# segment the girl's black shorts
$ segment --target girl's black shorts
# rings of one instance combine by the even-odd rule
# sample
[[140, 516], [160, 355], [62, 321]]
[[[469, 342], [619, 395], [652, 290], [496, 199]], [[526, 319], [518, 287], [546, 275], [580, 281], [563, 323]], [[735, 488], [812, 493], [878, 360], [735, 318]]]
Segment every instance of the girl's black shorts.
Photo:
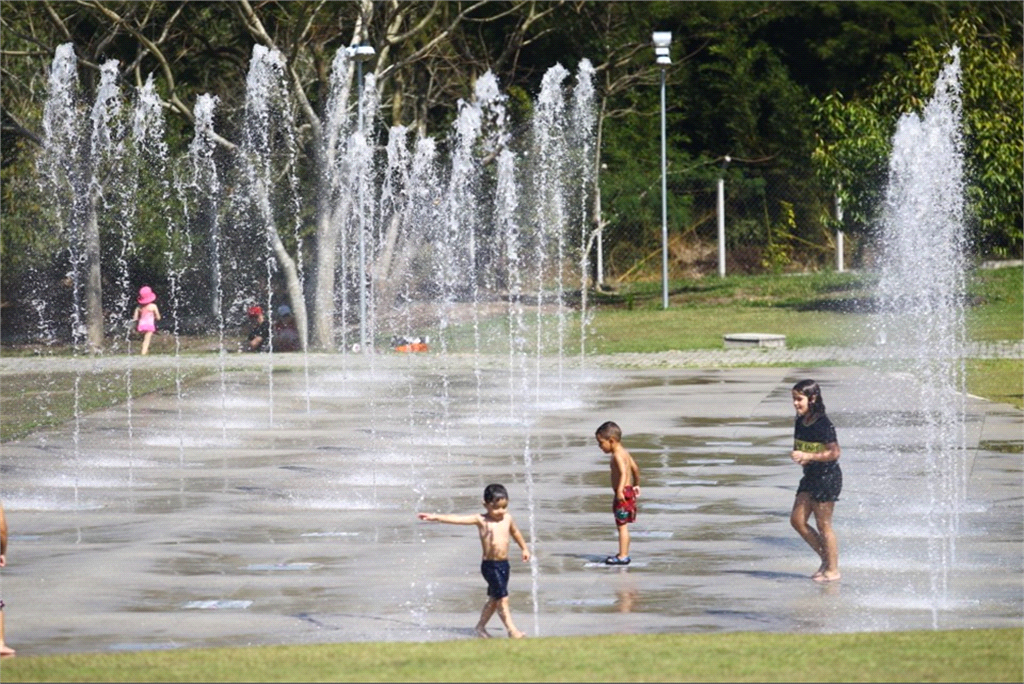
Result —
[[797, 494], [805, 492], [809, 493], [812, 499], [817, 502], [833, 502], [838, 501], [842, 488], [842, 473], [837, 464], [822, 474], [814, 474], [804, 475], [799, 484]]

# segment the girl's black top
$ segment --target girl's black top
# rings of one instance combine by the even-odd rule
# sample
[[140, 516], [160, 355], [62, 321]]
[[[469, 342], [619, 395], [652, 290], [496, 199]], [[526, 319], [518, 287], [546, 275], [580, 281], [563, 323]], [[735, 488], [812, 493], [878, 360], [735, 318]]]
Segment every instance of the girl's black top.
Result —
[[[820, 453], [826, 450], [826, 444], [838, 442], [835, 429], [833, 424], [826, 414], [821, 414], [811, 425], [805, 425], [801, 416], [796, 417], [794, 432], [794, 450], [812, 453]], [[825, 475], [831, 470], [838, 467], [838, 461], [825, 462], [815, 461], [803, 465], [804, 475]]]

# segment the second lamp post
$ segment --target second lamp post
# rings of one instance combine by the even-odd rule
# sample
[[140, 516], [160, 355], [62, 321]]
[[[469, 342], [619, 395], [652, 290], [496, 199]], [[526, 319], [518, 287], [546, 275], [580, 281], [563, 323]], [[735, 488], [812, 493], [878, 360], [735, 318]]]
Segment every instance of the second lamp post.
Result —
[[663, 308], [667, 309], [669, 305], [668, 282], [668, 256], [667, 201], [666, 156], [666, 100], [665, 89], [666, 69], [671, 63], [670, 48], [672, 33], [665, 31], [655, 31], [652, 36], [656, 57], [656, 64], [661, 66], [660, 94], [661, 104], [661, 179], [662, 221], [662, 248], [663, 253], [662, 266], [663, 296]]

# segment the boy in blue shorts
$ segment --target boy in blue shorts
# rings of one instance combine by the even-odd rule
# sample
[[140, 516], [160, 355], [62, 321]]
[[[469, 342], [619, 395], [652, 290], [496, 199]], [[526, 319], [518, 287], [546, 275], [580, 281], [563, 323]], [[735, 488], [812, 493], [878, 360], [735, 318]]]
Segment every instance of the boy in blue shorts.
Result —
[[483, 514], [457, 515], [418, 513], [420, 520], [477, 526], [482, 546], [481, 572], [488, 584], [488, 600], [483, 609], [475, 631], [479, 637], [490, 638], [485, 626], [496, 611], [512, 638], [522, 638], [526, 635], [515, 627], [510, 614], [507, 585], [510, 573], [508, 558], [510, 538], [514, 539], [521, 549], [523, 561], [529, 561], [530, 554], [524, 538], [508, 512], [508, 494], [506, 488], [499, 484], [491, 484], [485, 488], [483, 502], [487, 512]]

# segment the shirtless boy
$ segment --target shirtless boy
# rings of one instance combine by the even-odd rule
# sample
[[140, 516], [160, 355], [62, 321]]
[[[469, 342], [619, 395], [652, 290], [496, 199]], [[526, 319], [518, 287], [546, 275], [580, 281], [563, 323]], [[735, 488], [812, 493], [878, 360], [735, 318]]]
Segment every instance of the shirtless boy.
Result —
[[510, 614], [507, 585], [510, 573], [508, 558], [510, 538], [514, 539], [522, 551], [522, 561], [530, 560], [530, 553], [523, 537], [508, 511], [508, 494], [506, 488], [499, 484], [490, 484], [485, 488], [483, 502], [487, 513], [465, 515], [418, 513], [421, 520], [464, 525], [474, 525], [478, 528], [482, 549], [481, 571], [488, 585], [488, 601], [484, 606], [478, 623], [475, 629], [477, 635], [484, 638], [490, 637], [485, 626], [496, 611], [511, 638], [522, 638], [526, 635], [515, 627]]
[[605, 563], [609, 565], [628, 565], [631, 561], [629, 554], [630, 538], [628, 524], [635, 521], [637, 512], [636, 500], [640, 493], [638, 465], [621, 443], [622, 431], [616, 423], [609, 421], [602, 424], [596, 431], [595, 435], [600, 449], [605, 453], [610, 454], [611, 485], [615, 495], [613, 507], [618, 533], [618, 555], [606, 557]]

